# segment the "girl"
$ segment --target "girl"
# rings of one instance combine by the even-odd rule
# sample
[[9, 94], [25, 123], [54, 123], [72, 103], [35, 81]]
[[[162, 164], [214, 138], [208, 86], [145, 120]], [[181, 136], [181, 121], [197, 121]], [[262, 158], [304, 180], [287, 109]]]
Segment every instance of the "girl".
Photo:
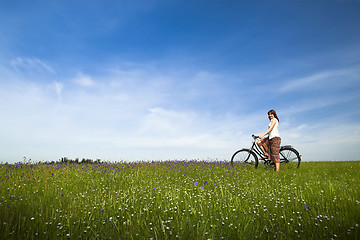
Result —
[[[276, 169], [274, 169], [278, 172], [280, 168], [280, 159], [279, 155], [281, 140], [278, 129], [279, 123], [279, 119], [275, 111], [276, 110], [271, 110], [268, 112], [268, 116], [270, 121], [268, 129], [263, 133], [258, 135], [260, 139], [257, 143], [260, 148], [263, 152], [265, 156], [261, 159], [266, 159], [270, 156], [270, 160], [271, 160], [275, 163]], [[264, 138], [265, 135], [269, 135], [268, 136]]]

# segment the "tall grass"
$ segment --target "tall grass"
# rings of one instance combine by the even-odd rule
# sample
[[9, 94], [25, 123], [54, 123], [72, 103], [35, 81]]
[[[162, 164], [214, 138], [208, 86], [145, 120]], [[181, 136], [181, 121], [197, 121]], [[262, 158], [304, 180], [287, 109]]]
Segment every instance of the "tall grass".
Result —
[[359, 225], [360, 221], [360, 181], [358, 175], [360, 168], [360, 162], [324, 162], [302, 163], [299, 169], [287, 169], [278, 173], [267, 170], [260, 165], [257, 170], [240, 165], [231, 166], [228, 162], [194, 161], [167, 161], [161, 162], [83, 164], [5, 164], [0, 164], [0, 231], [4, 239], [137, 239], [331, 239], [360, 239]]

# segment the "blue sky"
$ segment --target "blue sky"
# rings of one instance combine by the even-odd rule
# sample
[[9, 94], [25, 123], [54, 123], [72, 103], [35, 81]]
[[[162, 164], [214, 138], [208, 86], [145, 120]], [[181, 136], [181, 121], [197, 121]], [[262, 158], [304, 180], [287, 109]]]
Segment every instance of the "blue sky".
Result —
[[294, 145], [301, 153], [305, 161], [338, 160], [360, 160], [360, 149], [360, 4], [359, 0], [225, 1], [176, 0], [140, 1], [80, 1], [0, 1], [0, 162], [18, 162], [25, 157], [34, 161], [56, 161], [62, 157], [99, 159], [111, 161], [186, 159], [211, 159], [228, 160], [237, 148], [250, 147], [251, 134], [264, 132], [268, 126], [267, 111], [274, 108], [279, 114], [282, 143]]

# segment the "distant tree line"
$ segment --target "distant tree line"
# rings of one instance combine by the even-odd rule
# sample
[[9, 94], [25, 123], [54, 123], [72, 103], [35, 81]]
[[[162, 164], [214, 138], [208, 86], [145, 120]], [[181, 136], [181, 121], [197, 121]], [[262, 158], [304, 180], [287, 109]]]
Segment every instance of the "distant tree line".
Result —
[[[96, 164], [107, 163], [107, 162], [100, 159], [92, 160], [94, 159], [87, 159], [83, 158], [80, 160], [79, 158], [71, 159], [64, 157], [56, 161], [34, 161], [31, 159], [27, 159], [25, 156], [23, 160], [24, 161], [15, 163], [15, 165], [18, 164], [34, 165], [39, 164], [56, 164], [60, 163], [77, 164]], [[6, 162], [0, 162], [0, 164], [11, 165], [13, 164]]]
[[40, 161], [36, 162], [26, 158], [25, 156], [23, 162], [26, 164], [39, 164], [43, 163], [48, 164], [67, 163], [72, 164], [80, 164], [84, 163], [91, 164], [97, 164], [104, 163], [106, 162], [100, 159], [92, 160], [94, 159], [88, 159], [82, 158], [81, 160], [78, 158], [72, 159], [66, 158], [68, 157], [63, 157], [57, 161]]
[[82, 158], [82, 160], [78, 159], [80, 158], [75, 158], [74, 160], [72, 159], [66, 158], [68, 157], [64, 157], [60, 159], [58, 160], [60, 161], [55, 162], [51, 161], [53, 162], [47, 162], [50, 163], [76, 163], [74, 164], [83, 163], [90, 163], [88, 164], [97, 163], [102, 163], [105, 162], [100, 159], [92, 160], [94, 159], [88, 159]]

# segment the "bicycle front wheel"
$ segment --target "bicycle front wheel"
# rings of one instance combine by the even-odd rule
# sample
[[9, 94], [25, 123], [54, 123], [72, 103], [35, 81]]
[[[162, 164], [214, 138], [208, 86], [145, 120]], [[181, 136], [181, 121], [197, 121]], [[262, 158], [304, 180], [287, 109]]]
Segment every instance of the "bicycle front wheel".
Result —
[[258, 159], [256, 155], [251, 151], [248, 149], [242, 149], [234, 153], [231, 159], [231, 163], [234, 167], [235, 164], [241, 164], [242, 166], [249, 165], [253, 167], [253, 168], [257, 168], [258, 164]]
[[280, 157], [280, 161], [282, 169], [283, 168], [299, 168], [301, 159], [299, 154], [298, 151], [293, 148], [289, 147], [284, 147], [286, 148], [281, 148], [279, 153]]

